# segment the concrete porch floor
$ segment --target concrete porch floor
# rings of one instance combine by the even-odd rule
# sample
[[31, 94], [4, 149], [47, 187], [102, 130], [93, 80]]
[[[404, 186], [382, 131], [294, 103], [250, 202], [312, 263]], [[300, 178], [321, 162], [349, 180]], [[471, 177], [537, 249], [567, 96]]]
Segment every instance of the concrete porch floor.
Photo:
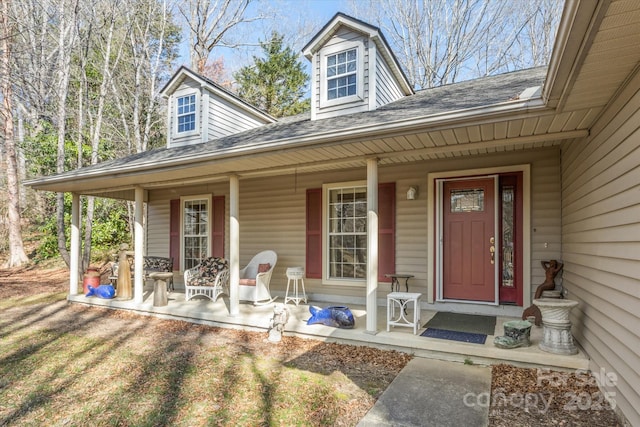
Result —
[[[503, 323], [515, 318], [498, 316], [494, 335], [488, 335], [485, 344], [474, 344], [419, 336], [426, 329], [422, 326], [415, 336], [411, 327], [393, 327], [387, 333], [386, 322], [386, 306], [378, 306], [377, 318], [378, 332], [374, 334], [366, 332], [366, 311], [363, 305], [347, 304], [355, 318], [355, 329], [340, 329], [317, 324], [307, 326], [306, 321], [310, 318], [309, 305], [324, 307], [339, 304], [311, 301], [307, 304], [296, 305], [290, 302], [286, 305], [290, 311], [290, 318], [286, 325], [285, 335], [293, 335], [305, 338], [356, 345], [365, 345], [411, 353], [418, 357], [463, 362], [485, 365], [504, 363], [516, 365], [569, 370], [588, 369], [588, 358], [580, 347], [578, 354], [569, 356], [549, 353], [539, 349], [538, 344], [542, 339], [543, 328], [533, 326], [531, 332], [531, 347], [511, 349], [501, 349], [494, 346], [494, 336], [503, 335]], [[215, 303], [201, 296], [185, 302], [183, 291], [178, 290], [168, 293], [169, 305], [162, 307], [153, 307], [153, 288], [146, 285], [142, 304], [137, 304], [132, 300], [88, 298], [81, 294], [69, 296], [68, 300], [72, 302], [132, 311], [140, 314], [215, 326], [264, 332], [266, 338], [270, 320], [273, 315], [274, 304], [285, 301], [281, 295], [273, 303], [255, 306], [250, 303], [240, 303], [239, 315], [233, 317], [229, 316], [229, 299], [223, 294]], [[421, 325], [425, 324], [437, 312], [423, 308], [421, 312]], [[412, 317], [410, 309], [408, 318]]]

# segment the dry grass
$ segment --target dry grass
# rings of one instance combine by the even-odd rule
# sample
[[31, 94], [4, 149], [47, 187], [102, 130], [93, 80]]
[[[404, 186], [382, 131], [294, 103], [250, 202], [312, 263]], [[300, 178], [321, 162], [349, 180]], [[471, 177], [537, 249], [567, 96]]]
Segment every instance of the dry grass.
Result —
[[[266, 334], [217, 328], [134, 315], [127, 312], [85, 307], [66, 303], [62, 290], [46, 287], [47, 293], [33, 293], [48, 275], [33, 277], [20, 296], [15, 278], [28, 271], [0, 272], [0, 296], [5, 295], [2, 301], [0, 371], [0, 425], [237, 425], [256, 426], [279, 425], [354, 425], [362, 418], [382, 392], [412, 357], [406, 354], [369, 348], [325, 343], [286, 336], [280, 344], [268, 343]], [[53, 271], [47, 277], [56, 277]]]
[[[278, 345], [266, 342], [266, 334], [216, 328], [176, 321], [169, 321], [117, 311], [65, 303], [68, 274], [65, 270], [44, 270], [28, 268], [0, 271], [0, 425], [80, 425], [159, 426], [240, 425], [249, 426], [290, 425], [318, 426], [327, 425], [355, 426], [409, 360], [411, 355], [363, 347], [324, 343], [287, 336]], [[589, 376], [563, 373], [545, 373], [546, 377], [560, 378], [560, 382], [539, 381], [540, 371], [504, 365], [493, 366], [489, 426], [615, 426], [619, 423]], [[535, 407], [524, 399], [538, 397]], [[553, 402], [545, 409], [543, 401], [549, 401]], [[585, 397], [591, 404], [584, 408]]]

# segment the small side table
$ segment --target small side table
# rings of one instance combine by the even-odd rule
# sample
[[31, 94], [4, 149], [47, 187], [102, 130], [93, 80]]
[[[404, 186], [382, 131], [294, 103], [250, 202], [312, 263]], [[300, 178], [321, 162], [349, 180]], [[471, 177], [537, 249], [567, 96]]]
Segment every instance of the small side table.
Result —
[[174, 276], [172, 272], [153, 272], [149, 274], [149, 278], [154, 279], [154, 293], [153, 306], [156, 307], [165, 306], [168, 304], [167, 289], [167, 281]]
[[[302, 301], [307, 304], [307, 299], [306, 292], [304, 286], [304, 267], [291, 267], [286, 269], [286, 273], [288, 280], [284, 303], [285, 304], [289, 301], [293, 302], [297, 305]], [[292, 292], [292, 297], [289, 297], [289, 292], [290, 286], [293, 281]], [[302, 292], [299, 294], [299, 284], [301, 287]]]
[[[415, 336], [420, 326], [420, 301], [422, 294], [420, 293], [398, 292], [393, 292], [387, 295], [387, 331], [389, 332], [391, 326], [399, 326], [412, 327]], [[413, 320], [409, 320], [407, 317], [407, 304], [412, 302], [414, 305]], [[396, 316], [396, 304], [399, 309], [399, 315]]]
[[412, 278], [416, 276], [409, 274], [403, 274], [397, 273], [399, 274], [385, 274], [385, 277], [390, 278], [392, 279], [391, 284], [391, 291], [394, 292], [399, 292], [400, 290], [399, 288], [400, 284], [398, 279], [405, 279], [405, 284], [406, 292], [409, 292], [408, 281], [411, 277]]

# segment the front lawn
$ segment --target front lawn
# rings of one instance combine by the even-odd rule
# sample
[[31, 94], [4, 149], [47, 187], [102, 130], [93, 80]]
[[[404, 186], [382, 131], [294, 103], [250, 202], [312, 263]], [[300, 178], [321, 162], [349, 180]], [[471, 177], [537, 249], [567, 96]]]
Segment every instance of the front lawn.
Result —
[[65, 303], [63, 293], [11, 297], [3, 301], [3, 315], [0, 321], [0, 425], [134, 425], [138, 426], [179, 425], [189, 426], [208, 425], [355, 425], [412, 356], [370, 348], [326, 343], [287, 336], [278, 344], [266, 342], [267, 334], [224, 329], [130, 314], [125, 312], [86, 307]]

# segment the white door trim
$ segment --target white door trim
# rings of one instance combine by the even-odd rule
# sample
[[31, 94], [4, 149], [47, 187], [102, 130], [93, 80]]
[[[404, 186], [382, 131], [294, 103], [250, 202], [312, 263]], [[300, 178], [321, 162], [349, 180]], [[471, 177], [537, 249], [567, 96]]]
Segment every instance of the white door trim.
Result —
[[[523, 252], [522, 256], [523, 280], [523, 306], [528, 307], [531, 303], [531, 190], [530, 185], [531, 181], [530, 168], [530, 164], [522, 164], [499, 167], [427, 173], [428, 190], [427, 201], [427, 237], [428, 241], [427, 250], [427, 271], [436, 273], [427, 275], [427, 303], [435, 303], [435, 292], [442, 273], [436, 261], [440, 258], [437, 252], [440, 245], [440, 238], [436, 230], [436, 224], [442, 220], [436, 217], [437, 212], [441, 212], [441, 200], [437, 186], [437, 180], [449, 178], [468, 178], [513, 172], [522, 172], [523, 178]], [[499, 198], [496, 192], [496, 203]], [[496, 286], [497, 293], [500, 287]]]

